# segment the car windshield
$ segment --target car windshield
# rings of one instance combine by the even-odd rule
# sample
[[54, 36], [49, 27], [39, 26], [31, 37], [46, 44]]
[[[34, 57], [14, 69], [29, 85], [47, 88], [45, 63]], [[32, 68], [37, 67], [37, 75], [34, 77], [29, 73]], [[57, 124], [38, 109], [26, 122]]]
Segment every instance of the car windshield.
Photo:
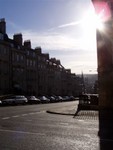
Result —
[[30, 96], [30, 98], [35, 99], [37, 97], [33, 96]]
[[23, 99], [25, 97], [23, 96], [14, 96], [11, 98], [19, 99]]

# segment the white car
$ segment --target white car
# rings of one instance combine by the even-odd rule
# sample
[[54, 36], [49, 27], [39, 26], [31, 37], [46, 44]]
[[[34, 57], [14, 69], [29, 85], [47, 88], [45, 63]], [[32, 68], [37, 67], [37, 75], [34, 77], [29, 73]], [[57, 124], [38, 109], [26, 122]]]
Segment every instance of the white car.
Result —
[[13, 96], [10, 96], [10, 97], [3, 100], [2, 99], [2, 104], [26, 104], [28, 101], [26, 97], [21, 95], [17, 95]]

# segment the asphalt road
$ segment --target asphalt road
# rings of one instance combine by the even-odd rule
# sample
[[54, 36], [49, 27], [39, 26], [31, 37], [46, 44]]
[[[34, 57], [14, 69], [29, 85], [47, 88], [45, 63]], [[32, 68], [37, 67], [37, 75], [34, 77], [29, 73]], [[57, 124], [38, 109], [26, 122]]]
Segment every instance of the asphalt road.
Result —
[[45, 104], [34, 105], [16, 106], [0, 107], [0, 150], [99, 150], [99, 139], [97, 135], [98, 133], [98, 120], [85, 119], [73, 118], [73, 116], [64, 115], [52, 114], [47, 113], [46, 110], [50, 109], [54, 109], [68, 107], [75, 105], [75, 102], [65, 102], [67, 103]]

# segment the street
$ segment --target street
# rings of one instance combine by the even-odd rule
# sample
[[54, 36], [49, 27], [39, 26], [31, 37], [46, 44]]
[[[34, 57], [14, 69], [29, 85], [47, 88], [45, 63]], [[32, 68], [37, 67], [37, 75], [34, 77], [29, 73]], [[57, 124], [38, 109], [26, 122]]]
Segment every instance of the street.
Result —
[[73, 106], [73, 105], [77, 105], [75, 101], [73, 102], [58, 103], [46, 104], [18, 106], [12, 106], [0, 107], [0, 150], [54, 150], [99, 150], [99, 139], [97, 133], [98, 135], [98, 120], [88, 119], [73, 118], [73, 116], [65, 115], [52, 114], [45, 112], [49, 109], [60, 109]]

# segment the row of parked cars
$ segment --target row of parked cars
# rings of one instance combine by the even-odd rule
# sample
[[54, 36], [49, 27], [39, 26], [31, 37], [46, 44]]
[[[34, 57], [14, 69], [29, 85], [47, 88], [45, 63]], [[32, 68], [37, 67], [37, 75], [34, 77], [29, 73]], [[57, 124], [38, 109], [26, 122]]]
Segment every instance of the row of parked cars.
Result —
[[37, 98], [34, 96], [30, 96], [16, 95], [11, 95], [13, 96], [8, 96], [1, 99], [0, 101], [0, 105], [4, 105], [9, 104], [9, 105], [24, 104], [28, 104], [26, 103], [31, 104], [36, 104], [43, 103], [62, 102], [68, 101], [75, 100], [75, 97], [71, 96], [63, 96], [65, 97], [57, 96], [41, 96]]

